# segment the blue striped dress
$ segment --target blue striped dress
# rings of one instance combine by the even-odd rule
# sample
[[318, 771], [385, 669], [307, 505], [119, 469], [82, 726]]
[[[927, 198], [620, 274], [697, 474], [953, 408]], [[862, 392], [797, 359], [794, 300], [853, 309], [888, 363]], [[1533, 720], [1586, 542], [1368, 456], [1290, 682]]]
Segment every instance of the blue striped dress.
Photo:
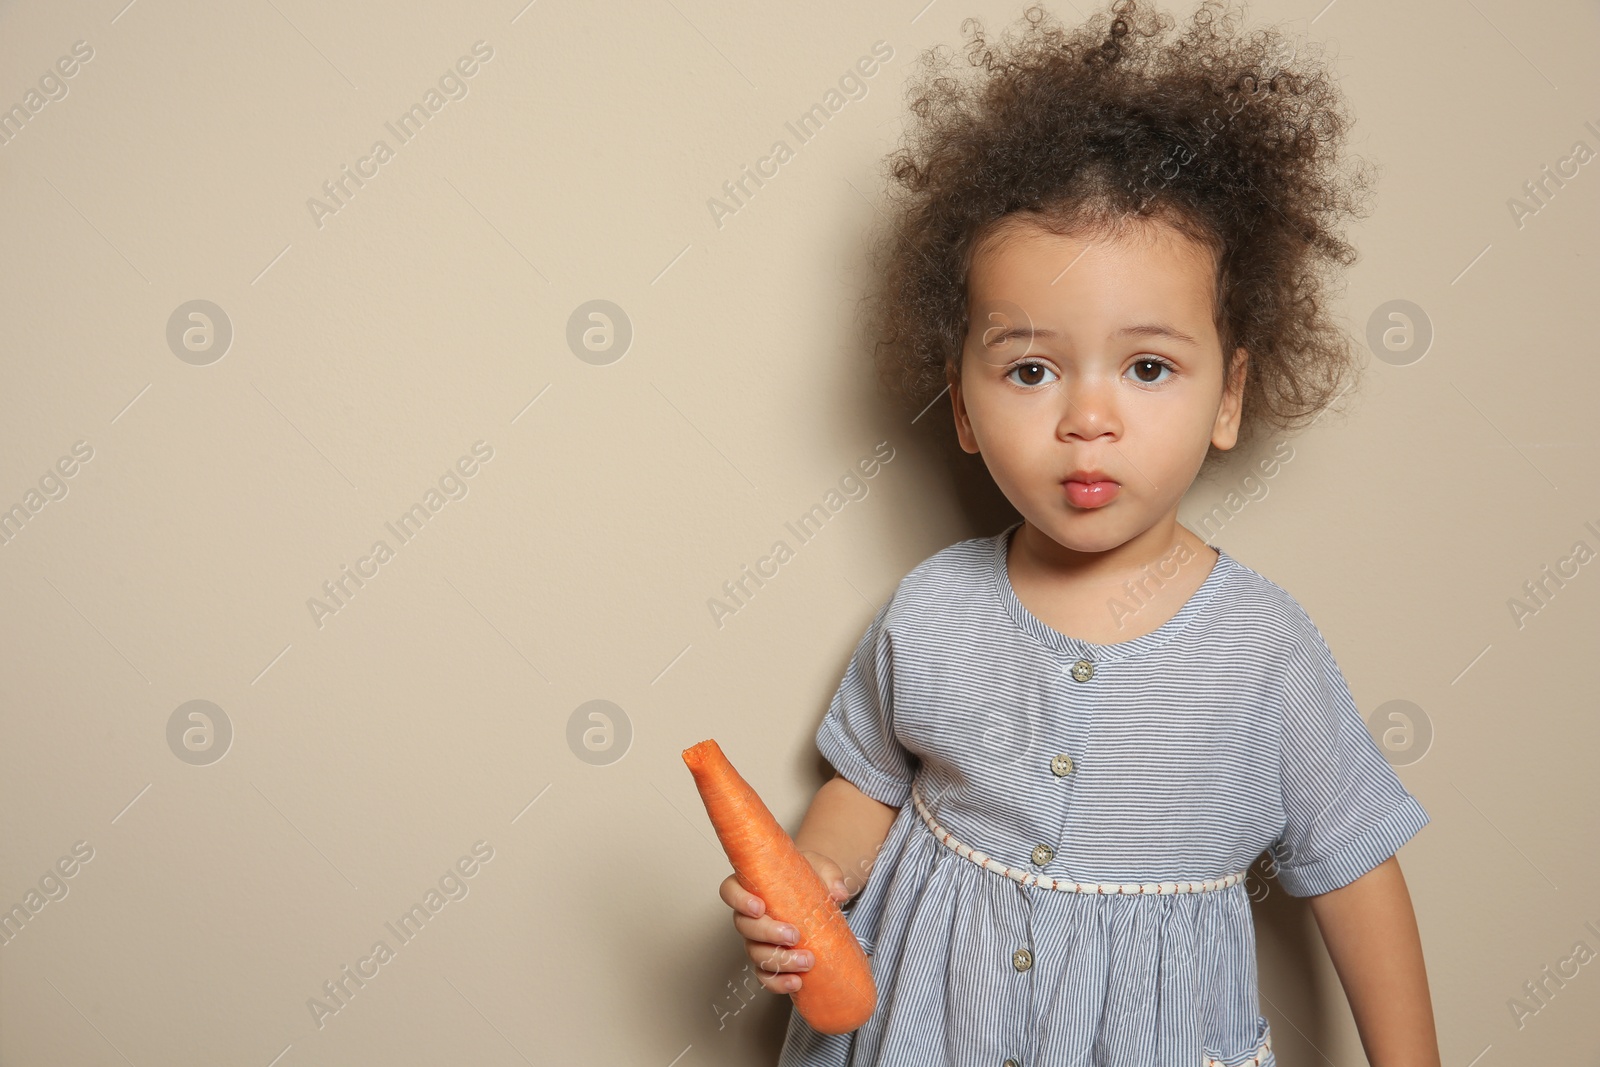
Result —
[[871, 960], [879, 1001], [871, 1020], [849, 1035], [819, 1035], [792, 1009], [778, 1067], [1268, 1067], [1275, 1064], [1270, 1026], [1259, 1010], [1254, 930], [1245, 872], [1263, 852], [1271, 853], [1268, 879], [1296, 897], [1344, 886], [1391, 855], [1430, 819], [1381, 755], [1318, 628], [1288, 592], [1221, 550], [1204, 583], [1172, 618], [1152, 632], [1118, 644], [1091, 644], [1047, 627], [1020, 603], [1007, 575], [1006, 556], [1018, 521], [996, 536], [959, 541], [910, 571], [863, 634], [815, 738], [820, 754], [868, 796], [899, 809], [865, 886], [845, 908], [849, 924]]

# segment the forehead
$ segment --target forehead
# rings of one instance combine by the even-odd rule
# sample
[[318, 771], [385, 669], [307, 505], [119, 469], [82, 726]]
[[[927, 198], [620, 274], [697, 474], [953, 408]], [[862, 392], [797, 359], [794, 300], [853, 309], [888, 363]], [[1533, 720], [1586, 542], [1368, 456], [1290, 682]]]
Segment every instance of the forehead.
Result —
[[1034, 224], [1006, 220], [976, 246], [966, 284], [970, 310], [981, 313], [984, 305], [1007, 303], [1022, 307], [1037, 324], [1049, 323], [1067, 334], [1108, 335], [1123, 324], [1158, 319], [1172, 322], [1204, 341], [1214, 342], [1215, 261], [1212, 252], [1164, 222], [1142, 222], [1113, 237], [1105, 234], [1070, 236], [1051, 233]]

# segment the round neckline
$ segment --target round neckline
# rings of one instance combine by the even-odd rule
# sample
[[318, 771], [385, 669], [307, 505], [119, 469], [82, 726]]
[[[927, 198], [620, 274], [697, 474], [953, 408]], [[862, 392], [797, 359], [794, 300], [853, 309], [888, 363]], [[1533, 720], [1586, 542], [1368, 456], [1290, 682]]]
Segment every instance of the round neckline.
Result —
[[1207, 543], [1218, 555], [1207, 577], [1175, 614], [1157, 629], [1127, 641], [1108, 644], [1098, 644], [1068, 635], [1049, 626], [1035, 616], [1022, 604], [1010, 581], [1007, 563], [1011, 539], [1025, 520], [1019, 519], [995, 538], [991, 558], [991, 570], [999, 597], [1015, 624], [1026, 634], [1050, 648], [1077, 658], [1100, 662], [1135, 657], [1149, 652], [1186, 627], [1193, 618], [1217, 592], [1233, 570], [1235, 561], [1221, 548]]

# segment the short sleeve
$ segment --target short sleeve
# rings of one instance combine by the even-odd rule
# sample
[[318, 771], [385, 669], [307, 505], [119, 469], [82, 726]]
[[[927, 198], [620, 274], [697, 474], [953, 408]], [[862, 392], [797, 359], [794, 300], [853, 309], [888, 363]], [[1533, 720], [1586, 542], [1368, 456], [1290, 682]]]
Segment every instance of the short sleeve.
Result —
[[1278, 880], [1288, 894], [1301, 897], [1325, 893], [1347, 885], [1388, 859], [1430, 819], [1420, 803], [1406, 790], [1376, 744], [1361, 717], [1339, 667], [1320, 632], [1307, 620], [1308, 629], [1287, 660], [1281, 715], [1280, 779], [1286, 823], [1271, 849]]
[[901, 808], [909, 799], [916, 757], [900, 744], [893, 733], [893, 643], [884, 623], [890, 607], [887, 603], [876, 615], [858, 643], [841, 682], [816, 733], [816, 747], [829, 763], [866, 795], [885, 804]]

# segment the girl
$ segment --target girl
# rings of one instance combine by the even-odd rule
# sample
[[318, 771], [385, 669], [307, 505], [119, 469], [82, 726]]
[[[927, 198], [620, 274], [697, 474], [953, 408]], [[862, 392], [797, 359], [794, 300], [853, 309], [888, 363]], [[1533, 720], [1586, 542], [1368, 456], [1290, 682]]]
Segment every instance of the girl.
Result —
[[[971, 87], [941, 70], [936, 51], [912, 109], [919, 122], [892, 164], [900, 190], [879, 294], [885, 370], [918, 408], [947, 383], [961, 448], [978, 455], [1022, 518], [997, 535], [957, 542], [913, 568], [863, 634], [815, 740], [838, 774], [818, 791], [795, 840], [840, 900], [872, 964], [879, 997], [874, 1016], [850, 1035], [820, 1035], [792, 1012], [779, 1066], [896, 1064], [924, 1067], [1226, 1067], [1275, 1065], [1271, 1030], [1260, 1010], [1247, 869], [1264, 851], [1284, 892], [1309, 898], [1373, 1064], [1436, 1067], [1439, 1060], [1419, 937], [1395, 851], [1430, 819], [1378, 752], [1321, 632], [1287, 591], [1177, 523], [1178, 504], [1203, 467], [1265, 428], [1294, 429], [1330, 406], [1352, 366], [1348, 345], [1326, 311], [1322, 283], [1328, 267], [1355, 259], [1333, 227], [1356, 208], [1364, 180], [1332, 166], [1347, 121], [1328, 73], [1289, 55], [1271, 32], [1246, 35], [1209, 0], [1175, 41], [1169, 20], [1121, 3], [1072, 34], [1030, 9], [1025, 33], [995, 45], [969, 20], [968, 60], [985, 71]], [[813, 960], [733, 875], [720, 888], [769, 990], [794, 992]]]

